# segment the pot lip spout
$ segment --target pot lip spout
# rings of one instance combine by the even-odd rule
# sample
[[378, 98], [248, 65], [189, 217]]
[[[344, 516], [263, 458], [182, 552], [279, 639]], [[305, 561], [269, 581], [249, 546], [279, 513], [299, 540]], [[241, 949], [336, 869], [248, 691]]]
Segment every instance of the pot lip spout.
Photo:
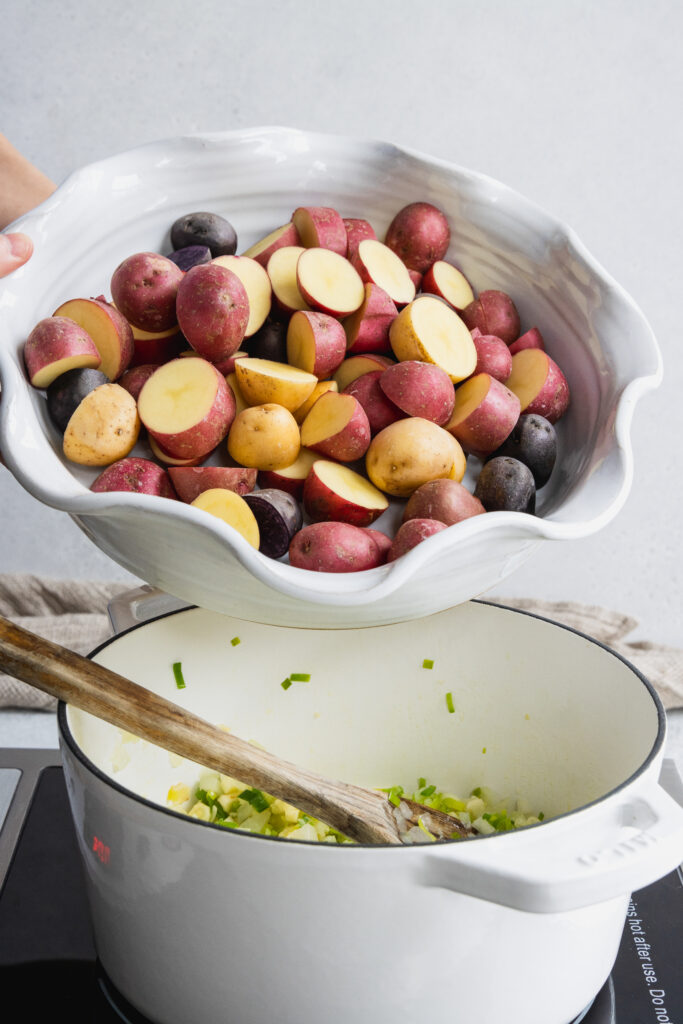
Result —
[[[237, 829], [226, 829], [217, 824], [194, 818], [142, 796], [127, 788], [104, 772], [86, 755], [75, 739], [68, 720], [68, 706], [60, 700], [57, 713], [59, 737], [63, 761], [67, 753], [100, 782], [117, 793], [158, 814], [169, 816], [178, 826], [190, 828], [208, 828], [222, 833], [225, 842], [252, 840], [281, 843], [290, 848], [312, 847], [317, 849], [354, 851], [363, 850], [411, 850], [420, 852], [442, 846], [451, 846], [461, 840], [440, 840], [427, 844], [396, 845], [392, 844], [333, 844], [304, 840], [294, 842], [275, 836], [267, 836]], [[657, 717], [657, 732], [648, 755], [630, 775], [611, 789], [585, 804], [536, 824], [528, 825], [509, 832], [499, 832], [471, 837], [467, 843], [497, 840], [514, 841], [515, 836], [528, 835], [533, 830], [567, 820], [621, 793], [629, 787], [661, 757], [666, 737], [666, 712], [654, 686], [632, 662], [606, 644], [573, 627], [525, 609], [515, 608], [495, 601], [476, 599], [470, 603], [486, 606], [501, 611], [536, 619], [564, 630], [598, 647], [625, 665], [643, 684], [653, 702]], [[174, 616], [197, 610], [195, 605], [158, 614], [123, 630], [99, 644], [87, 657], [93, 658], [117, 640], [149, 624]], [[385, 628], [377, 625], [374, 629]]]

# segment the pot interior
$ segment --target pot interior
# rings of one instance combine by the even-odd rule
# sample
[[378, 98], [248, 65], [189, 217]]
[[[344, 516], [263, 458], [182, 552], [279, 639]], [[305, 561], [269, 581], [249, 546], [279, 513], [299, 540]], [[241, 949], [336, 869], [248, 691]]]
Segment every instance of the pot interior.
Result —
[[[354, 630], [295, 629], [248, 622], [197, 609], [175, 613], [132, 630], [102, 647], [95, 660], [202, 716], [294, 762], [347, 781], [378, 788], [399, 784], [412, 792], [421, 776], [443, 789], [465, 796], [476, 786], [489, 786], [500, 796], [522, 797], [533, 811], [555, 816], [580, 807], [615, 789], [635, 773], [664, 742], [664, 717], [653, 691], [631, 666], [602, 646], [565, 627], [510, 609], [472, 602], [420, 620]], [[194, 783], [198, 767], [140, 741], [132, 741], [117, 729], [71, 707], [66, 718], [76, 745], [106, 775], [137, 794], [165, 806], [167, 790], [176, 782]], [[292, 673], [310, 673], [310, 680], [282, 689], [281, 682]], [[172, 665], [179, 660], [187, 687], [177, 690]], [[447, 693], [452, 694], [453, 713], [447, 707]]]

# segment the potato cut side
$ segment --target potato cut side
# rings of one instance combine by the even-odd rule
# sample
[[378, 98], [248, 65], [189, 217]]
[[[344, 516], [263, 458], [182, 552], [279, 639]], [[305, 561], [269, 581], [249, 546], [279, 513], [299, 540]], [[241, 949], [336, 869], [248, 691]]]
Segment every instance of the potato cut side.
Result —
[[316, 349], [315, 334], [313, 326], [305, 312], [294, 313], [288, 325], [287, 338], [287, 359], [290, 364], [309, 373], [313, 373], [316, 359]]
[[191, 502], [192, 506], [200, 509], [222, 520], [232, 527], [246, 539], [251, 546], [258, 550], [260, 542], [259, 528], [255, 517], [249, 506], [242, 497], [230, 490], [219, 488], [213, 488], [203, 492]]
[[70, 370], [83, 368], [94, 369], [100, 369], [100, 358], [99, 354], [80, 353], [68, 356], [45, 365], [31, 377], [31, 384], [37, 389], [46, 389], [59, 377]]
[[283, 363], [250, 357], [235, 364], [235, 373], [244, 400], [251, 405], [273, 403], [281, 405], [291, 412], [299, 408], [309, 396], [319, 381], [314, 375]]
[[243, 256], [254, 259], [261, 262], [259, 258], [263, 255], [269, 256], [278, 249], [287, 246], [297, 245], [299, 240], [297, 230], [292, 222], [288, 222], [267, 235], [245, 251]]
[[213, 366], [204, 359], [198, 358], [178, 359], [163, 365], [148, 379], [139, 396], [138, 405], [140, 416], [148, 430], [166, 434], [180, 433], [201, 422], [210, 412], [214, 405], [218, 388], [217, 374]]
[[315, 473], [322, 482], [345, 501], [359, 505], [365, 508], [384, 510], [388, 507], [389, 502], [386, 496], [364, 477], [347, 467], [331, 461], [321, 460], [315, 463]]
[[131, 325], [134, 340], [139, 341], [161, 341], [172, 338], [179, 333], [180, 329], [177, 324], [172, 327], [160, 332], [152, 332], [139, 328], [134, 325]]
[[239, 278], [246, 291], [249, 305], [249, 316], [245, 333], [245, 337], [250, 337], [258, 331], [265, 321], [270, 311], [272, 296], [272, 290], [270, 280], [264, 267], [255, 260], [245, 256], [226, 255], [217, 257], [212, 261], [229, 269]]
[[415, 359], [434, 363], [446, 371], [455, 384], [472, 374], [476, 366], [477, 354], [470, 332], [464, 322], [447, 304], [438, 298], [427, 295], [419, 297], [402, 311], [393, 323], [390, 332], [392, 347], [399, 360]]
[[378, 370], [382, 370], [394, 364], [393, 359], [379, 355], [356, 355], [345, 359], [335, 372], [334, 377], [340, 391], [344, 391], [354, 380], [366, 373]]
[[322, 457], [314, 452], [302, 447], [295, 461], [288, 467], [282, 468], [277, 471], [278, 476], [284, 477], [294, 480], [304, 480], [307, 476], [313, 464], [319, 461]]
[[300, 257], [306, 250], [299, 246], [285, 246], [275, 251], [270, 258], [267, 265], [267, 270], [274, 296], [283, 308], [289, 311], [306, 310], [310, 307], [301, 292], [297, 280], [297, 264]]
[[177, 458], [164, 451], [152, 435], [148, 435], [148, 443], [155, 458], [166, 465], [176, 467], [195, 467], [206, 456], [197, 456], [193, 458]]
[[521, 410], [524, 411], [536, 397], [543, 388], [547, 379], [549, 367], [549, 360], [547, 354], [541, 349], [530, 348], [519, 351], [513, 356], [511, 373], [506, 382], [506, 386], [517, 395], [520, 401]]
[[[468, 281], [458, 268], [444, 261], [437, 261], [432, 266], [430, 272], [436, 291], [440, 295], [456, 309], [462, 310], [474, 300], [474, 294]], [[431, 291], [432, 287], [426, 288], [422, 289]]]
[[475, 409], [479, 407], [489, 391], [491, 383], [491, 377], [487, 374], [481, 373], [464, 382], [455, 392], [455, 403], [453, 412], [447, 425], [447, 429], [456, 426], [468, 418]]
[[301, 444], [306, 447], [316, 444], [341, 432], [351, 420], [358, 404], [353, 396], [340, 394], [333, 392], [327, 392], [321, 396], [311, 409], [301, 427]]
[[297, 263], [297, 278], [299, 289], [311, 305], [320, 310], [336, 316], [346, 316], [356, 311], [362, 304], [365, 294], [364, 285], [359, 274], [345, 258], [332, 250], [317, 247], [304, 250]]
[[299, 408], [294, 411], [294, 416], [297, 423], [301, 425], [315, 402], [324, 394], [329, 391], [338, 392], [338, 386], [335, 380], [328, 380], [326, 381], [319, 381], [308, 398]]
[[[119, 312], [115, 311], [111, 317], [96, 301], [85, 299], [73, 299], [62, 304], [55, 312], [54, 316], [63, 316], [75, 321], [90, 335], [100, 355], [101, 362], [98, 368], [111, 380], [116, 379], [129, 363], [132, 353], [132, 330]], [[127, 349], [130, 345], [130, 352], [122, 358], [122, 349]], [[124, 334], [130, 334], [130, 338], [126, 338]], [[119, 317], [122, 323], [116, 324]]]
[[397, 305], [404, 305], [412, 301], [415, 297], [415, 286], [404, 263], [388, 246], [377, 240], [367, 239], [360, 242], [358, 249], [358, 259], [362, 266], [368, 279], [383, 289]]

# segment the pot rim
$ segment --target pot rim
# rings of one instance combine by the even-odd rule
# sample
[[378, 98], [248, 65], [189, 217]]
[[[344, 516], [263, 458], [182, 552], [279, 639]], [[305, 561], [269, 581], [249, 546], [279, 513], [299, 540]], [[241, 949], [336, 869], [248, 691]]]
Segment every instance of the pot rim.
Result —
[[[583, 812], [618, 794], [645, 772], [663, 747], [666, 731], [666, 715], [664, 707], [653, 685], [633, 663], [606, 644], [572, 627], [530, 611], [475, 598], [472, 603], [495, 608], [536, 619], [574, 634], [596, 646], [623, 663], [644, 685], [655, 707], [658, 728], [652, 748], [645, 759], [632, 774], [612, 789], [586, 804], [539, 823], [520, 827], [511, 832], [498, 832], [470, 837], [467, 842], [507, 837], [561, 821]], [[69, 726], [67, 714], [68, 705], [60, 700], [58, 704], [57, 718], [60, 738], [83, 767], [99, 780], [124, 796], [153, 811], [169, 815], [176, 821], [184, 822], [189, 826], [208, 827], [228, 837], [262, 840], [292, 845], [293, 841], [277, 836], [267, 836], [239, 829], [227, 829], [216, 823], [203, 821], [141, 796], [110, 777], [92, 762], [77, 743]], [[428, 844], [355, 843], [351, 844], [333, 844], [307, 840], [294, 840], [294, 846], [332, 849], [391, 850], [403, 849], [422, 850], [439, 846], [451, 846], [460, 840], [441, 839]], [[195, 604], [185, 608], [164, 612], [127, 628], [104, 641], [87, 655], [91, 659], [122, 637], [149, 624], [170, 617], [199, 609]], [[368, 626], [364, 628], [383, 628], [380, 626]], [[293, 628], [279, 626], [272, 628]]]

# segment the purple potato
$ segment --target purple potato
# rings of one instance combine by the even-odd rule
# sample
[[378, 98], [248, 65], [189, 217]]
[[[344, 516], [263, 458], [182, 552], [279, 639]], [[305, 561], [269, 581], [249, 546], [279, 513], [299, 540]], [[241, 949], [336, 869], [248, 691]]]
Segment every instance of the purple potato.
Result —
[[251, 337], [244, 340], [244, 345], [251, 357], [286, 363], [287, 359], [287, 323], [275, 320], [267, 320], [259, 330]]
[[87, 395], [97, 387], [110, 382], [108, 377], [99, 370], [90, 368], [74, 368], [56, 378], [48, 387], [46, 392], [48, 413], [53, 423], [63, 432], [76, 409]]
[[224, 218], [214, 213], [202, 212], [194, 212], [183, 216], [177, 219], [171, 227], [171, 243], [175, 250], [191, 246], [205, 246], [209, 248], [213, 257], [224, 255], [233, 255], [237, 248], [237, 235], [232, 225]]
[[517, 424], [503, 444], [490, 456], [488, 461], [494, 457], [507, 456], [516, 459], [528, 466], [533, 475], [536, 489], [543, 487], [550, 477], [556, 460], [557, 448], [557, 437], [553, 425], [546, 419], [538, 414], [524, 414], [519, 417]]
[[510, 457], [500, 456], [485, 463], [480, 473], [473, 495], [480, 500], [487, 512], [496, 511], [517, 511], [535, 514], [535, 487], [533, 475], [530, 469], [520, 461]]
[[250, 507], [258, 523], [260, 538], [259, 550], [265, 555], [272, 558], [278, 558], [287, 553], [290, 542], [302, 525], [302, 514], [299, 504], [293, 496], [279, 489], [268, 488], [245, 495], [244, 499]]
[[182, 270], [186, 272], [194, 266], [210, 262], [212, 258], [211, 251], [207, 246], [199, 245], [190, 245], [176, 250], [169, 254], [168, 258], [173, 262]]

